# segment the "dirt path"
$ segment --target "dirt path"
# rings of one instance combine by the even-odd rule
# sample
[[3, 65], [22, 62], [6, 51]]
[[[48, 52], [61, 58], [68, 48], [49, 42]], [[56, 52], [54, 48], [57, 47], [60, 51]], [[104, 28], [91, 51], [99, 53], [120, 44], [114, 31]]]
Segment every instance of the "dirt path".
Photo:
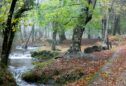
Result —
[[111, 59], [107, 62], [105, 66], [102, 67], [100, 71], [99, 71], [97, 76], [96, 77], [88, 86], [126, 86], [126, 46], [122, 46], [124, 47], [120, 47], [113, 55]]

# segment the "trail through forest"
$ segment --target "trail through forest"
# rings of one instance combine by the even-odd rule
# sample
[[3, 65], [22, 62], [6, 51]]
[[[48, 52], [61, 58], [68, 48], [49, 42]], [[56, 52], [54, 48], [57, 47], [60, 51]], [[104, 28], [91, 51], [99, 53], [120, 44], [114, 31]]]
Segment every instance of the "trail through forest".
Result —
[[104, 64], [106, 65], [102, 67], [100, 71], [99, 70], [97, 77], [87, 86], [126, 86], [126, 65], [125, 67], [126, 63], [126, 57], [125, 59], [126, 53], [126, 46], [121, 46], [121, 48], [120, 46], [118, 50], [117, 48], [117, 51], [113, 54], [112, 58], [109, 59], [108, 63]]

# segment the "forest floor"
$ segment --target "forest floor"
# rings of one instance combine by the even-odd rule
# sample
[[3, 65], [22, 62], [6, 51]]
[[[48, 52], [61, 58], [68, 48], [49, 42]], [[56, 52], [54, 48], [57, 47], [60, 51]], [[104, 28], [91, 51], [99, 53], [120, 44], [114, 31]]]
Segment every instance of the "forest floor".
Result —
[[104, 65], [104, 68], [103, 66], [101, 70], [98, 74], [98, 77], [94, 79], [92, 83], [87, 86], [126, 86], [126, 65], [125, 67], [126, 63], [126, 46], [122, 46], [124, 47], [119, 47], [119, 48], [114, 54], [108, 63]]
[[[126, 53], [126, 45], [125, 47], [126, 42], [126, 38], [115, 36], [117, 37], [110, 37], [110, 39], [113, 45], [113, 48], [110, 50], [105, 50], [98, 52], [96, 52], [92, 53], [93, 56], [94, 54], [97, 59], [98, 57], [98, 60], [90, 60], [82, 58], [76, 58], [68, 59], [62, 58], [50, 60], [45, 62], [41, 62], [37, 63], [35, 69], [23, 75], [23, 79], [29, 82], [30, 82], [30, 79], [33, 82], [40, 82], [47, 83], [49, 79], [51, 79], [58, 83], [62, 86], [61, 84], [65, 85], [66, 86], [126, 86], [125, 79], [126, 73], [126, 66], [125, 68], [126, 62], [126, 57], [125, 59]], [[97, 44], [100, 44], [100, 42], [96, 40], [90, 40], [84, 39], [82, 42], [82, 50], [87, 47], [90, 46]], [[58, 49], [62, 49], [62, 53], [63, 52], [68, 49], [68, 47], [70, 43], [70, 41], [65, 41], [63, 44], [57, 47]], [[50, 50], [47, 46], [44, 50]], [[35, 80], [31, 79], [33, 78], [37, 79]], [[43, 76], [43, 78], [39, 77], [42, 76]], [[40, 49], [40, 51], [42, 50], [44, 49]], [[59, 85], [55, 85], [53, 86], [57, 86]]]
[[7, 69], [0, 68], [0, 86], [16, 86], [16, 83], [12, 75], [12, 74], [9, 73]]

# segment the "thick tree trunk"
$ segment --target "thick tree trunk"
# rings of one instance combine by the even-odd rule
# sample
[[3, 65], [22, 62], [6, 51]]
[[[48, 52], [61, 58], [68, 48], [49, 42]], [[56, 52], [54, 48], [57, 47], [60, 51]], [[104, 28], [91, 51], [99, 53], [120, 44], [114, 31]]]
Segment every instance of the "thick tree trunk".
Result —
[[14, 33], [12, 30], [12, 23], [11, 25], [12, 18], [14, 11], [14, 9], [16, 5], [17, 0], [13, 0], [11, 4], [11, 5], [8, 17], [6, 25], [6, 27], [3, 33], [4, 37], [2, 46], [1, 59], [1, 66], [6, 65], [7, 65], [8, 61], [8, 59], [9, 55], [13, 40], [14, 36], [15, 31]]
[[70, 49], [70, 53], [75, 53], [73, 54], [77, 53], [81, 51], [81, 42], [83, 33], [85, 29], [81, 27], [77, 26], [73, 31], [72, 44], [71, 48]]

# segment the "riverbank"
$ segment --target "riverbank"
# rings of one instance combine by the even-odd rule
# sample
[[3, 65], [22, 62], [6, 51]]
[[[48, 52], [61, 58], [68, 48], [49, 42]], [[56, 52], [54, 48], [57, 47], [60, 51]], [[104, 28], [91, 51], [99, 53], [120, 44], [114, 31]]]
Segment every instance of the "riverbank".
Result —
[[[60, 85], [71, 86], [75, 86], [79, 84], [79, 86], [85, 86], [92, 82], [92, 81], [96, 76], [97, 78], [97, 74], [101, 69], [108, 61], [113, 55], [113, 54], [117, 49], [118, 51], [118, 47], [123, 46], [125, 43], [125, 39], [121, 40], [117, 40], [120, 38], [111, 38], [112, 41], [113, 39], [113, 48], [110, 50], [103, 50], [99, 52], [95, 52], [91, 53], [97, 60], [89, 59], [85, 59], [85, 57], [77, 58], [66, 59], [66, 57], [62, 57], [62, 58], [55, 59], [52, 54], [48, 54], [52, 52], [46, 52], [45, 51], [48, 51], [48, 47], [47, 45], [44, 49], [44, 46], [41, 50], [40, 48], [39, 51], [41, 53], [37, 53], [37, 55], [32, 55], [36, 58], [39, 59], [38, 62], [36, 62], [34, 63], [35, 67], [30, 71], [23, 74], [22, 79], [30, 83], [39, 83], [48, 84], [56, 86], [60, 84]], [[65, 52], [64, 50], [68, 47], [67, 43], [65, 43], [61, 46], [56, 48], [61, 49], [61, 53]], [[84, 48], [89, 46], [93, 46], [91, 45], [93, 44], [86, 43], [85, 46], [81, 47]], [[92, 45], [98, 44], [100, 43], [98, 42], [97, 42], [94, 44]], [[121, 41], [121, 42], [119, 45], [119, 41]], [[33, 53], [36, 54], [36, 53], [37, 52]], [[87, 40], [86, 42], [88, 42]], [[86, 45], [87, 44], [89, 45]], [[103, 75], [104, 77], [104, 74]]]
[[[102, 58], [98, 60], [90, 60], [83, 58], [73, 58], [69, 59], [63, 58], [54, 59], [54, 58], [47, 60], [43, 62], [36, 62], [35, 64], [35, 68], [28, 72], [23, 74], [22, 79], [30, 83], [39, 83], [50, 84], [56, 86], [58, 84], [62, 85], [66, 85], [69, 86], [71, 84], [75, 84], [72, 86], [76, 86], [76, 84], [82, 82], [83, 80], [83, 86], [85, 86], [95, 77], [95, 73], [97, 73], [100, 69], [113, 54], [113, 50], [104, 50], [106, 51], [96, 52], [92, 53], [98, 58]], [[40, 57], [39, 55], [38, 57]]]
[[0, 86], [17, 86], [15, 81], [11, 73], [7, 70], [2, 68], [2, 70], [0, 67]]

